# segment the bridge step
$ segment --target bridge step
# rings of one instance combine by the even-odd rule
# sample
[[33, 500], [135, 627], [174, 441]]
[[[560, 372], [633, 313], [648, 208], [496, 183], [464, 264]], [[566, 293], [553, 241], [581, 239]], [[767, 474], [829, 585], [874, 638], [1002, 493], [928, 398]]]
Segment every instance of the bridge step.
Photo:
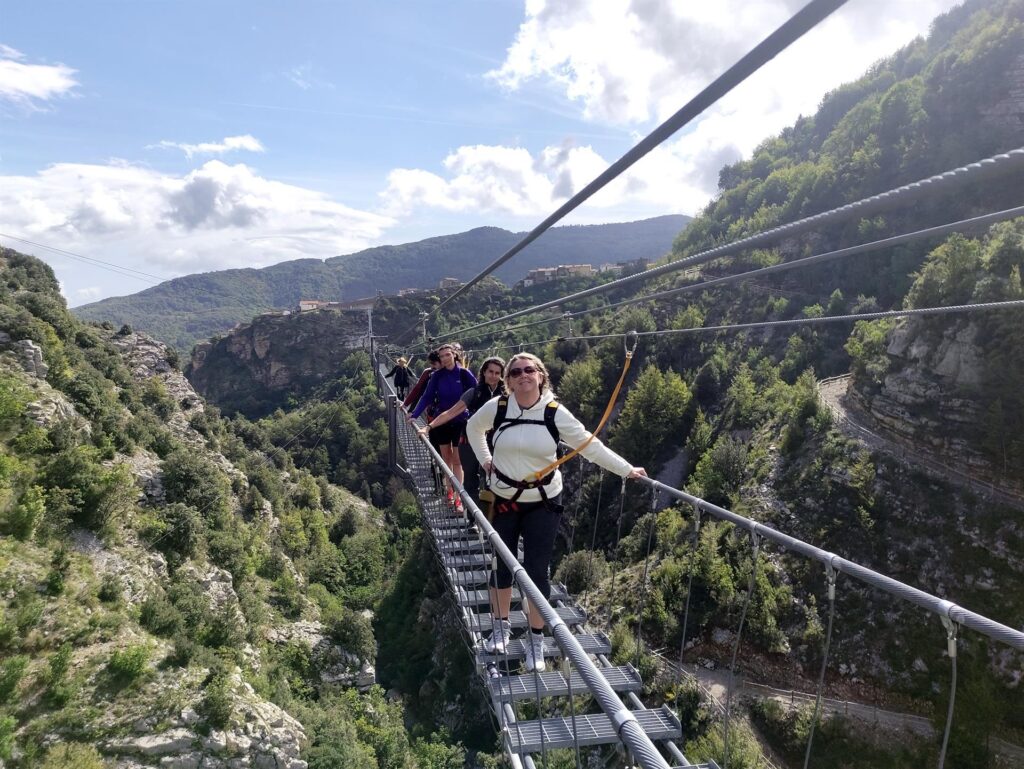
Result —
[[[586, 622], [587, 617], [586, 612], [579, 608], [567, 607], [557, 607], [556, 611], [563, 621], [570, 625], [577, 625]], [[490, 632], [493, 626], [492, 615], [489, 611], [476, 614], [470, 614], [469, 628], [478, 632]], [[513, 628], [527, 628], [528, 620], [524, 611], [510, 611], [509, 619]]]
[[[487, 584], [491, 573], [490, 569], [485, 569], [481, 570], [476, 569], [472, 570], [459, 571], [453, 579], [460, 590], [466, 590], [475, 586], [482, 586]], [[486, 590], [477, 591], [482, 592], [486, 594]]]
[[457, 569], [469, 569], [482, 566], [488, 567], [491, 563], [491, 555], [484, 553], [472, 553], [470, 554], [443, 554], [442, 559], [445, 567]]
[[[547, 671], [536, 675], [529, 673], [524, 675], [491, 677], [488, 681], [489, 689], [492, 697], [499, 702], [503, 701], [535, 699], [538, 695], [542, 697], [568, 696], [570, 689], [569, 683], [563, 673], [558, 671]], [[643, 687], [640, 675], [631, 664], [619, 667], [601, 668], [601, 672], [613, 690], [620, 692], [640, 691]], [[574, 670], [571, 674], [571, 689], [574, 696], [590, 693], [580, 673]]]
[[[502, 655], [489, 654], [481, 649], [477, 650], [477, 662], [483, 666], [499, 663], [506, 659], [525, 659], [526, 640], [522, 639], [509, 641], [506, 654]], [[588, 655], [611, 654], [611, 643], [607, 636], [601, 633], [581, 634], [574, 637]], [[553, 638], [545, 637], [544, 644], [544, 657], [560, 657], [562, 652]]]
[[481, 542], [476, 538], [471, 539], [467, 538], [457, 538], [445, 539], [437, 537], [437, 543], [439, 550], [443, 553], [457, 553], [469, 551], [480, 551], [489, 550], [489, 543], [485, 542]]
[[[458, 592], [459, 604], [464, 607], [469, 607], [485, 605], [490, 605], [489, 590], [472, 590], [460, 588]], [[551, 584], [550, 602], [567, 601], [573, 600], [563, 586], [558, 584]], [[521, 603], [522, 597], [518, 587], [513, 587], [512, 601]]]
[[[577, 743], [581, 746], [590, 746], [618, 742], [619, 738], [609, 717], [603, 713], [527, 721], [522, 721], [504, 726], [504, 735], [511, 753], [537, 753], [544, 749], [572, 748]], [[632, 711], [642, 729], [653, 740], [681, 738], [681, 724], [666, 706], [662, 708]], [[574, 741], [574, 730], [578, 738]]]

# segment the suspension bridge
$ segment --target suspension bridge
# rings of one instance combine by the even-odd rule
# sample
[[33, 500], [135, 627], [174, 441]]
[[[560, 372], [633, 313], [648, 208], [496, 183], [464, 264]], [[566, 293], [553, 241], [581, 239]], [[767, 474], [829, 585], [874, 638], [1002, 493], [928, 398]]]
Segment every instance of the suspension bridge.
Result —
[[[692, 512], [688, 523], [696, 546], [704, 522], [725, 521], [746, 537], [752, 564], [733, 641], [722, 720], [722, 762], [693, 763], [683, 751], [687, 737], [679, 713], [666, 706], [648, 707], [641, 699], [645, 684], [635, 664], [615, 665], [609, 638], [593, 628], [600, 624], [560, 585], [548, 602], [426, 439], [409, 423], [383, 374], [386, 361], [378, 348], [374, 357], [380, 392], [387, 402], [390, 466], [416, 489], [439, 569], [444, 575], [481, 683], [489, 698], [501, 744], [514, 769], [549, 766], [552, 751], [569, 751], [578, 769], [593, 765], [593, 751], [605, 758], [613, 745], [623, 765], [662, 769], [670, 767], [730, 767], [730, 731], [735, 722], [736, 662], [757, 577], [758, 554], [766, 547], [818, 564], [827, 596], [827, 627], [803, 766], [812, 766], [815, 734], [822, 712], [835, 711], [835, 705], [823, 701], [823, 685], [829, 666], [839, 578], [890, 597], [935, 616], [935, 641], [949, 661], [948, 706], [942, 724], [938, 767], [943, 769], [953, 723], [961, 632], [970, 631], [1019, 652], [1024, 651], [1024, 632], [653, 479], [641, 479], [629, 485], [658, 499], [659, 495]], [[1024, 216], [1021, 200], [1006, 200], [1003, 208], [861, 243], [732, 274], [704, 269], [745, 252], [902, 208], [907, 210], [943, 195], [960, 195], [971, 186], [1001, 184], [1024, 169], [1024, 148], [1018, 148], [748, 236], [729, 241], [627, 277], [432, 335], [427, 323], [472, 288], [767, 61], [844, 3], [840, 0], [814, 0], [485, 269], [389, 341], [389, 351], [409, 355], [414, 335], [427, 347], [446, 340], [472, 341], [473, 353], [492, 355], [502, 350], [524, 349], [513, 333], [531, 327], [564, 325], [564, 332], [530, 344], [536, 348], [552, 342], [593, 341], [623, 337], [622, 332], [573, 334], [573, 320], [592, 313], [611, 313], [623, 307], [666, 300], [757, 280], [822, 264], [852, 260], [921, 241], [937, 243], [952, 234], [981, 231], [996, 223]], [[482, 643], [492, 629], [488, 579], [500, 560], [513, 573], [516, 601], [511, 619], [514, 628], [526, 629], [526, 605], [539, 610], [551, 632], [543, 653], [557, 663], [551, 672], [520, 673], [519, 661], [526, 657], [524, 641], [513, 641], [502, 655], [487, 654]], [[880, 319], [1007, 312], [1024, 310], [1024, 299], [1013, 298], [983, 303], [630, 332], [632, 338], [780, 329]], [[475, 525], [471, 528], [434, 489], [438, 473], [457, 490]], [[677, 281], [665, 288], [608, 302], [592, 301], [598, 294], [628, 293], [641, 284], [670, 275]], [[694, 576], [692, 566], [688, 578], [677, 671], [682, 670]], [[640, 617], [648, 588], [652, 522], [640, 588]], [[636, 628], [637, 650], [644, 648], [640, 621]]]

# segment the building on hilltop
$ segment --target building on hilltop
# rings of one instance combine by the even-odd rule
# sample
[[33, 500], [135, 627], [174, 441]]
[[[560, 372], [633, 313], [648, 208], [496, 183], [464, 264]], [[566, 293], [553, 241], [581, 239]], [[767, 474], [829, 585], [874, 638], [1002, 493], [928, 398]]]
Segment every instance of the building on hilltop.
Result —
[[313, 299], [299, 299], [298, 312], [304, 312], [319, 309], [337, 304], [338, 303], [323, 300]]
[[598, 271], [602, 273], [610, 273], [616, 275], [627, 275], [634, 274], [645, 271], [651, 262], [648, 258], [639, 258], [637, 259], [623, 262], [613, 263], [606, 263], [600, 266]]
[[441, 279], [439, 286], [441, 289], [452, 288], [460, 288], [464, 283], [456, 278], [450, 277], [446, 277]]
[[557, 278], [587, 276], [592, 276], [595, 272], [591, 264], [575, 264], [573, 265], [560, 265], [556, 267], [543, 267], [530, 270], [522, 281], [517, 285], [527, 287], [537, 284], [551, 281]]

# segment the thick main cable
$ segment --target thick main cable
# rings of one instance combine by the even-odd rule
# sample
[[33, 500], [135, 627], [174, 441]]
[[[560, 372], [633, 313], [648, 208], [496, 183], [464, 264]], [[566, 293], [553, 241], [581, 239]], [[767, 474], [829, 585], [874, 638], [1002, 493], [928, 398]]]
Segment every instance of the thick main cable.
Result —
[[941, 237], [948, 234], [988, 226], [1006, 220], [1024, 216], [1024, 205], [992, 213], [870, 242], [777, 264], [737, 274], [717, 277], [701, 282], [628, 299], [599, 307], [585, 309], [569, 314], [573, 318], [602, 310], [608, 310], [698, 291], [795, 269], [799, 269], [847, 257], [869, 253], [906, 244], [919, 239]]
[[924, 195], [948, 191], [963, 184], [979, 181], [1014, 170], [1024, 168], [1024, 147], [1013, 150], [964, 166], [818, 214], [703, 251], [697, 254], [639, 273], [486, 321], [449, 332], [438, 337], [439, 340], [459, 336], [467, 332], [552, 308], [560, 307], [572, 302], [685, 269], [745, 250], [856, 216], [861, 217], [894, 205], [908, 203]]
[[[708, 108], [844, 4], [847, 0], [812, 0], [703, 90], [553, 213], [504, 254], [439, 304], [431, 313], [435, 313], [475, 285], [530, 244], [551, 227]], [[414, 325], [396, 337], [401, 338], [417, 327]]]
[[[808, 325], [902, 317], [925, 316], [962, 313], [976, 311], [1024, 309], [1024, 299], [984, 303], [887, 311], [879, 312], [770, 321], [677, 329], [631, 332], [639, 337], [751, 329], [801, 325]], [[600, 340], [624, 337], [623, 332], [604, 334], [554, 338], [536, 344], [545, 344], [551, 342]]]

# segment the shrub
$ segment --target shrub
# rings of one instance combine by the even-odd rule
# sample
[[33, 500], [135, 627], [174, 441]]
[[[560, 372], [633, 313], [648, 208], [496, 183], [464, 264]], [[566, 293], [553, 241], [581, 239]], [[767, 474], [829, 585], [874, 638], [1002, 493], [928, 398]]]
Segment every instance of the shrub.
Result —
[[215, 674], [205, 687], [202, 700], [200, 704], [200, 712], [212, 727], [223, 729], [229, 724], [234, 711], [233, 696], [233, 688], [226, 672], [222, 671]]
[[117, 681], [124, 683], [131, 683], [140, 678], [147, 669], [150, 655], [148, 647], [141, 645], [136, 645], [113, 651], [107, 667], [110, 673]]
[[190, 506], [177, 501], [164, 507], [162, 514], [166, 528], [158, 543], [160, 547], [170, 557], [173, 567], [195, 556], [200, 552], [205, 541], [205, 526], [198, 510]]
[[98, 591], [98, 598], [105, 603], [117, 603], [123, 598], [123, 586], [119, 577], [115, 574], [110, 573], [104, 576]]
[[78, 743], [65, 743], [52, 746], [47, 752], [39, 769], [104, 769], [105, 764], [98, 750], [94, 746]]
[[170, 396], [162, 380], [155, 375], [147, 381], [143, 389], [142, 399], [143, 403], [150, 407], [161, 419], [166, 420], [175, 412], [176, 406], [174, 399]]
[[164, 596], [152, 596], [141, 605], [139, 621], [141, 625], [155, 634], [167, 637], [172, 635], [183, 623], [182, 613]]
[[370, 621], [360, 612], [344, 609], [340, 617], [333, 625], [331, 629], [332, 638], [344, 649], [357, 656], [363, 661], [374, 662], [376, 655], [376, 643]]
[[70, 556], [66, 547], [62, 545], [54, 553], [51, 560], [51, 569], [47, 576], [46, 586], [48, 595], [54, 596], [59, 595], [63, 592], [66, 578], [71, 566]]
[[566, 556], [559, 565], [555, 576], [556, 580], [564, 584], [570, 593], [577, 594], [594, 587], [609, 576], [610, 572], [607, 562], [603, 553], [589, 550], [579, 550]]
[[17, 726], [17, 722], [12, 716], [4, 715], [0, 715], [0, 759], [5, 761], [10, 759], [14, 743], [14, 739]]
[[50, 658], [48, 671], [44, 674], [43, 679], [46, 685], [44, 699], [51, 707], [63, 707], [71, 696], [71, 691], [66, 682], [72, 659], [72, 648], [70, 643], [64, 643]]
[[168, 502], [180, 502], [195, 508], [208, 517], [214, 517], [216, 513], [226, 510], [230, 487], [226, 478], [209, 459], [190, 450], [179, 448], [171, 453], [164, 461], [164, 486]]
[[132, 334], [133, 330], [131, 325], [126, 323], [119, 329], [116, 335], [119, 336], [128, 336]]
[[18, 503], [8, 515], [7, 520], [7, 529], [11, 535], [20, 540], [25, 541], [32, 537], [38, 524], [43, 518], [46, 512], [45, 499], [45, 493], [42, 487], [33, 485], [23, 493]]
[[29, 659], [25, 656], [21, 655], [6, 659], [0, 666], [0, 705], [7, 704], [16, 690], [28, 666]]

